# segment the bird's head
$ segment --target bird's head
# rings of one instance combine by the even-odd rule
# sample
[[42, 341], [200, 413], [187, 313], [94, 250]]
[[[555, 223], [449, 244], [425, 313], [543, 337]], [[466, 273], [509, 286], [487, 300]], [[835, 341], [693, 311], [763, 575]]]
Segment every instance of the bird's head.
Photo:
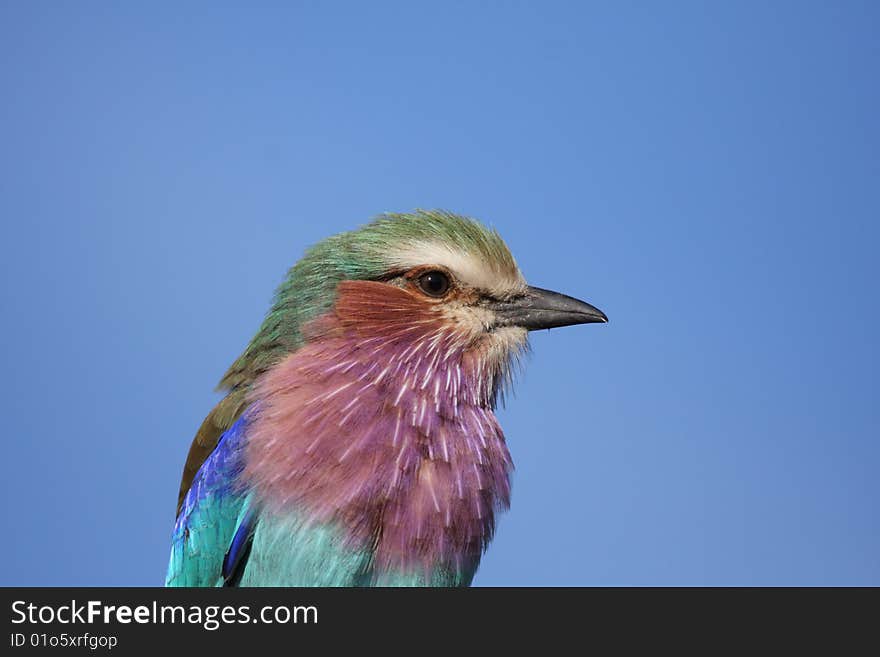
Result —
[[[510, 371], [510, 365], [527, 346], [527, 333], [532, 330], [607, 321], [606, 316], [594, 306], [563, 294], [529, 286], [500, 235], [473, 220], [443, 211], [418, 211], [411, 214], [386, 214], [357, 230], [330, 237], [313, 247], [293, 268], [277, 292], [275, 304], [248, 350], [255, 357], [281, 356], [342, 327], [364, 344], [399, 341], [400, 346], [421, 345], [421, 356], [432, 353], [427, 350], [454, 349], [491, 381], [491, 404]], [[332, 317], [332, 329], [326, 319]]]

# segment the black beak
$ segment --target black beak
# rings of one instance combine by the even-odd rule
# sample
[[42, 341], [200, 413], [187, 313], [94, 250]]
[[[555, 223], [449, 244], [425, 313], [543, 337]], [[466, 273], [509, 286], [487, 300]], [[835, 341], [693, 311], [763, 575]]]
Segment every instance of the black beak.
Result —
[[609, 320], [604, 313], [586, 302], [555, 292], [534, 287], [528, 287], [524, 295], [501, 301], [493, 301], [489, 305], [496, 313], [496, 326], [516, 326], [532, 330], [546, 329], [571, 325], [591, 323], [604, 323]]

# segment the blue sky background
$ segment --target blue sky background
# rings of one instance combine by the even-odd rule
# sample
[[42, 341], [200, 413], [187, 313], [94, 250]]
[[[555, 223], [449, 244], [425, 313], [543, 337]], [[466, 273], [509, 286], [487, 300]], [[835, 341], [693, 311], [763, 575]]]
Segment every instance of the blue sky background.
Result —
[[0, 2], [0, 265], [5, 538], [0, 543], [1, 585], [157, 585], [163, 582], [180, 470], [194, 430], [217, 399], [213, 386], [259, 325], [277, 282], [308, 245], [386, 211], [442, 207], [481, 218], [502, 231], [531, 283], [582, 297], [608, 312], [612, 323], [533, 334], [533, 357], [501, 418], [516, 462], [513, 502], [475, 580], [477, 585], [880, 584], [880, 409], [878, 387], [880, 199], [880, 8], [872, 2], [210, 3]]

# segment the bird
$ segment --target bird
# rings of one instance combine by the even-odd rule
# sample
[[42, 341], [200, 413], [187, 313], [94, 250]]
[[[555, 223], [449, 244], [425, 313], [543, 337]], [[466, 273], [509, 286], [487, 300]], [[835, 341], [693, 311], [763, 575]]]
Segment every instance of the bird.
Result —
[[416, 586], [469, 587], [495, 530], [497, 516], [509, 507], [513, 462], [495, 412], [527, 352], [529, 331], [608, 321], [606, 315], [591, 304], [563, 294], [529, 285], [498, 231], [474, 219], [443, 210], [418, 210], [407, 213], [386, 213], [353, 230], [335, 235], [313, 245], [287, 273], [258, 332], [221, 379], [218, 388], [226, 393], [201, 424], [189, 450], [182, 475], [165, 584], [174, 587], [255, 586]]

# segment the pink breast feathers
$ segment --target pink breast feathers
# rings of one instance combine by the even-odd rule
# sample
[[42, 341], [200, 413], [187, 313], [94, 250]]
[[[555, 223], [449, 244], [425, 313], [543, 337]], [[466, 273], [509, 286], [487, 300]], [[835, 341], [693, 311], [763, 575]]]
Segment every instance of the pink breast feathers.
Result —
[[253, 392], [257, 407], [249, 434], [245, 477], [266, 507], [281, 514], [290, 509], [317, 523], [337, 523], [356, 546], [373, 545], [379, 567], [424, 567], [440, 563], [454, 566], [479, 557], [493, 533], [496, 512], [508, 508], [512, 462], [500, 427], [492, 410], [495, 382], [485, 380], [480, 345], [445, 319], [441, 311], [406, 290], [376, 282], [347, 282], [340, 284], [335, 308], [306, 328], [307, 343], [264, 375]]

